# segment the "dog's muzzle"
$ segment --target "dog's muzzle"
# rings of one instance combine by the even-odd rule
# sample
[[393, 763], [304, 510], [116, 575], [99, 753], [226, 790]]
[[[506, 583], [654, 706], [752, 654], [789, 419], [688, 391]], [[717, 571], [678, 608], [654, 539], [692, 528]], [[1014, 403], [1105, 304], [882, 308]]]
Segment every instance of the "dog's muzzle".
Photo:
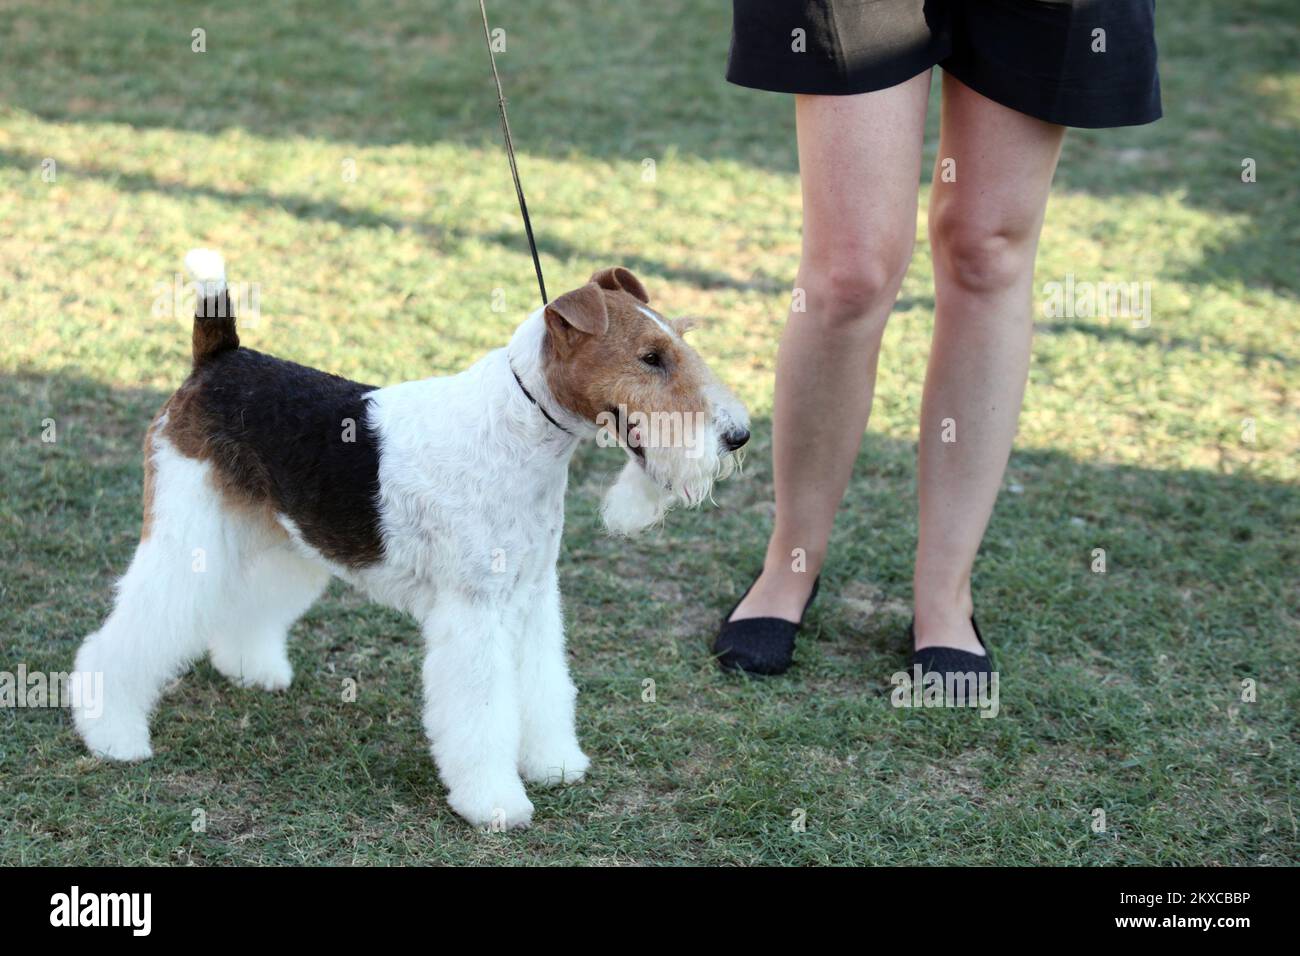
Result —
[[750, 438], [750, 432], [746, 428], [738, 427], [726, 431], [721, 437], [721, 445], [729, 452], [735, 452], [747, 444]]

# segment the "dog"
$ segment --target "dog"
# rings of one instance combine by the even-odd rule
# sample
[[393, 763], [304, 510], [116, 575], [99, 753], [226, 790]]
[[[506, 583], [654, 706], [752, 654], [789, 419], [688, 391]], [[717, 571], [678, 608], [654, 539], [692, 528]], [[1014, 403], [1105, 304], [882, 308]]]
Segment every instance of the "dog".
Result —
[[196, 291], [192, 371], [149, 426], [145, 437], [144, 514], [140, 541], [104, 626], [86, 638], [76, 657], [76, 675], [103, 680], [98, 714], [74, 706], [74, 726], [93, 755], [126, 762], [151, 757], [149, 718], [165, 687], [206, 651], [217, 670], [240, 686], [280, 691], [293, 677], [286, 650], [289, 629], [336, 576], [419, 621], [425, 642], [423, 721], [451, 809], [475, 826], [527, 827], [534, 811], [523, 782], [546, 785], [579, 781], [590, 767], [574, 728], [576, 691], [567, 668], [557, 570], [569, 461], [583, 440], [621, 445], [628, 459], [601, 504], [604, 523], [615, 534], [635, 534], [678, 506], [694, 507], [709, 498], [714, 481], [730, 473], [749, 435], [747, 411], [682, 337], [689, 324], [654, 311], [642, 282], [625, 268], [609, 268], [528, 316], [508, 342], [459, 374], [375, 388], [241, 347], [222, 257], [202, 248], [185, 257]]

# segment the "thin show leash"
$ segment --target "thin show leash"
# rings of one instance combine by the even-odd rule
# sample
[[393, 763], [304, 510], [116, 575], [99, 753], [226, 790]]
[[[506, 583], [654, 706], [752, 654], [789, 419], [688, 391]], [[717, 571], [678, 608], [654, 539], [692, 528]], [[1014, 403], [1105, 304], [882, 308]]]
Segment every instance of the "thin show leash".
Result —
[[[535, 271], [543, 307], [549, 302], [546, 290], [538, 251], [517, 166], [507, 114], [504, 93], [495, 61], [490, 29], [484, 0], [479, 0], [485, 37], [493, 76], [498, 96], [498, 104], [505, 147]], [[573, 435], [571, 431], [559, 423], [537, 400], [524, 385], [520, 377], [511, 364], [512, 374], [524, 395], [551, 424], [566, 434]]]
[[506, 109], [506, 102], [495, 60], [488, 20], [484, 0], [479, 0], [480, 7], [493, 76], [498, 96], [498, 103], [504, 140], [519, 206], [521, 211], [543, 305], [549, 301], [545, 288], [541, 264], [518, 171]]

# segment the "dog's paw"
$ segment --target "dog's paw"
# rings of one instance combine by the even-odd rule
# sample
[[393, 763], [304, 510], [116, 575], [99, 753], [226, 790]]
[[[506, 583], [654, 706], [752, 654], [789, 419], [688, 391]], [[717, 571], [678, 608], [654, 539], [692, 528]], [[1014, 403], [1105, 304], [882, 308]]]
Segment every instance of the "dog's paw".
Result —
[[86, 717], [82, 711], [74, 711], [74, 725], [90, 752], [96, 757], [121, 762], [130, 762], [148, 759], [153, 755], [150, 743], [147, 719], [133, 720], [109, 720], [106, 716]]
[[278, 644], [271, 648], [267, 648], [261, 653], [250, 654], [246, 649], [232, 649], [216, 644], [210, 649], [210, 658], [214, 667], [238, 687], [276, 691], [287, 689], [292, 682], [293, 672], [282, 644]]
[[541, 753], [523, 756], [520, 766], [520, 773], [527, 782], [544, 786], [551, 786], [576, 783], [582, 780], [590, 765], [590, 758], [575, 745], [571, 748], [557, 753]]
[[534, 808], [527, 796], [520, 781], [515, 777], [512, 786], [501, 786], [496, 788], [477, 786], [450, 790], [447, 802], [455, 812], [473, 826], [494, 832], [525, 828], [531, 824]]

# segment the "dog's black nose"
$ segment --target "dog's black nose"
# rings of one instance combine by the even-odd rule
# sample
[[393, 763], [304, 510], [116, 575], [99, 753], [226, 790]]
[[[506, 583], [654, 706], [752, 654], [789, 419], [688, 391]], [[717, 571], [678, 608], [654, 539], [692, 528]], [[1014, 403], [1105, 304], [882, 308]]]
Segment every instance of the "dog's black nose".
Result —
[[731, 430], [723, 434], [722, 439], [722, 443], [728, 450], [733, 452], [744, 446], [748, 441], [750, 437], [750, 433], [747, 429], [738, 427]]

